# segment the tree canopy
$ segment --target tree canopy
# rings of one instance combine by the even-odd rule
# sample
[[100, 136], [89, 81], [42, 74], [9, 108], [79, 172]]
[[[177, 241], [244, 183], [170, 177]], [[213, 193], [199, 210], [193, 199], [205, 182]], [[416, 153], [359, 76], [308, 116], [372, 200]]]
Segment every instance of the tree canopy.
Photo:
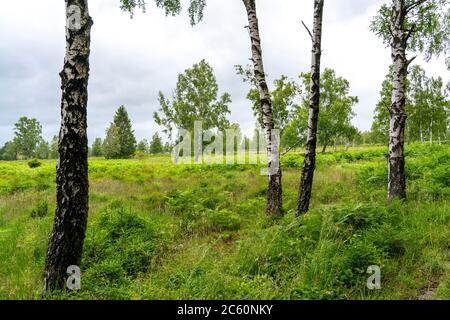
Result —
[[223, 130], [228, 127], [229, 123], [225, 116], [230, 113], [228, 105], [231, 103], [231, 98], [229, 93], [225, 93], [218, 97], [219, 87], [212, 68], [204, 59], [191, 68], [179, 75], [177, 84], [171, 100], [167, 99], [161, 91], [159, 95], [160, 111], [154, 113], [155, 122], [159, 125], [164, 127], [164, 132], [170, 136], [174, 129], [181, 128], [192, 132], [195, 121], [202, 121], [204, 130], [215, 128]]
[[150, 143], [149, 150], [150, 154], [159, 154], [163, 153], [164, 149], [164, 147], [162, 143], [162, 141], [158, 133], [156, 132], [153, 136], [151, 141]]
[[17, 152], [26, 157], [27, 158], [31, 158], [36, 156], [37, 149], [42, 140], [42, 127], [40, 123], [35, 119], [30, 119], [26, 117], [21, 117], [15, 125], [15, 133], [14, 142]]
[[16, 160], [17, 156], [17, 148], [14, 142], [13, 141], [9, 141], [5, 143], [1, 149], [0, 147], [0, 160], [8, 160], [6, 161]]
[[99, 157], [103, 156], [103, 142], [101, 138], [96, 138], [94, 141], [93, 146], [92, 144], [91, 155], [94, 157]]
[[[450, 43], [449, 39], [450, 29], [450, 10], [447, 0], [404, 0], [403, 3], [405, 15], [402, 22], [405, 33], [406, 48], [412, 52], [423, 53], [426, 60], [430, 60], [434, 56], [438, 56], [443, 52], [447, 57], [447, 63], [450, 67], [450, 60], [448, 56], [450, 52]], [[373, 32], [381, 38], [386, 45], [390, 45], [392, 38], [392, 5], [384, 4], [379, 10], [377, 15], [371, 23], [370, 28]]]
[[[206, 0], [190, 0], [190, 4], [188, 8], [188, 12], [190, 19], [191, 26], [200, 22], [203, 18], [203, 12], [206, 5]], [[174, 16], [180, 14], [182, 7], [181, 0], [154, 0], [157, 7], [165, 10], [166, 15], [170, 15]], [[136, 9], [140, 9], [145, 12], [147, 4], [145, 0], [120, 0], [121, 4], [121, 9], [129, 13], [132, 18]]]
[[104, 156], [108, 159], [117, 159], [121, 157], [121, 150], [119, 132], [119, 128], [113, 123], [112, 123], [106, 132], [106, 137], [104, 141], [103, 148]]
[[[271, 95], [274, 128], [283, 132], [288, 123], [292, 120], [293, 113], [298, 107], [299, 102], [298, 98], [301, 90], [299, 86], [295, 81], [291, 80], [283, 74], [279, 79], [274, 80], [273, 88], [270, 93]], [[244, 82], [250, 83], [251, 87], [246, 97], [252, 102], [252, 108], [255, 116], [260, 127], [263, 127], [263, 115], [261, 111], [261, 107], [260, 94], [256, 84], [252, 70], [250, 66], [244, 67], [238, 65], [236, 68], [237, 73], [243, 77]]]
[[[426, 75], [425, 70], [418, 65], [415, 65], [409, 74], [406, 83], [407, 90], [406, 97], [406, 112], [408, 117], [408, 121], [406, 127], [406, 139], [409, 141], [429, 140], [434, 138], [446, 138], [448, 133], [449, 117], [449, 108], [448, 91], [445, 87], [441, 78], [431, 78]], [[376, 106], [374, 113], [374, 117], [371, 131], [374, 141], [380, 143], [387, 143], [389, 131], [389, 108], [391, 103], [392, 91], [392, 68], [390, 68], [382, 85], [382, 89], [380, 92], [380, 99]]]
[[382, 87], [380, 91], [380, 99], [377, 103], [374, 111], [374, 115], [371, 130], [373, 140], [379, 143], [387, 143], [389, 138], [390, 116], [390, 108], [392, 101], [392, 87], [393, 89], [392, 80], [392, 66], [391, 66], [388, 73], [385, 78], [382, 84]]
[[[357, 133], [357, 129], [350, 123], [354, 116], [353, 107], [358, 101], [357, 97], [349, 95], [350, 86], [349, 82], [345, 79], [336, 75], [334, 70], [326, 68], [321, 76], [320, 83], [320, 113], [318, 125], [318, 140], [325, 152], [327, 146], [338, 142], [340, 138], [348, 141], [354, 138]], [[293, 117], [287, 125], [282, 138], [283, 145], [286, 147], [296, 146], [306, 139], [308, 118], [309, 98], [309, 94], [307, 88], [309, 88], [311, 79], [310, 73], [301, 73], [299, 77], [301, 81], [301, 85], [299, 90], [301, 102], [299, 106], [295, 109]]]

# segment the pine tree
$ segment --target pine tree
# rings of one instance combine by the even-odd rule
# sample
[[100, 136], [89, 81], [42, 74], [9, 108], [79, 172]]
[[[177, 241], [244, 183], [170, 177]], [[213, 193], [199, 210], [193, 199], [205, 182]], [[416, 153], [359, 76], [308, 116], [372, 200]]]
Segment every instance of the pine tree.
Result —
[[151, 141], [149, 150], [151, 154], [159, 154], [163, 153], [164, 149], [164, 147], [158, 133], [155, 133], [152, 138], [152, 141]]
[[120, 145], [118, 156], [120, 158], [129, 158], [133, 156], [136, 150], [136, 139], [134, 135], [134, 130], [133, 132], [131, 121], [128, 115], [127, 111], [124, 106], [120, 106], [115, 115], [113, 123], [116, 128], [117, 128], [117, 132], [119, 140], [119, 147]]

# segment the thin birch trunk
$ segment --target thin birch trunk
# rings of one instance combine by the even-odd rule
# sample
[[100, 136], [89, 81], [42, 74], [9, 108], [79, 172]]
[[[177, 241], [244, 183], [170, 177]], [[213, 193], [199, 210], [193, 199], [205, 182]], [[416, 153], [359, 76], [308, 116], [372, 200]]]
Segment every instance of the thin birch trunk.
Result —
[[273, 119], [271, 98], [266, 79], [263, 62], [262, 51], [257, 14], [256, 9], [255, 0], [243, 0], [246, 10], [248, 18], [251, 44], [252, 57], [254, 69], [254, 73], [257, 83], [260, 96], [261, 106], [261, 110], [263, 117], [263, 123], [267, 142], [268, 164], [268, 182], [267, 205], [266, 212], [270, 215], [282, 215], [282, 174], [279, 161], [278, 140], [275, 136]]
[[[312, 40], [312, 47], [311, 77], [309, 110], [308, 127], [308, 134], [304, 161], [302, 169], [299, 189], [297, 213], [299, 215], [308, 212], [311, 196], [316, 160], [317, 134], [319, 112], [320, 96], [320, 73], [321, 51], [322, 25], [324, 0], [314, 0], [314, 22]], [[326, 151], [326, 144], [324, 144], [322, 152]]]
[[404, 145], [406, 114], [405, 110], [406, 92], [406, 83], [407, 69], [410, 62], [406, 56], [407, 41], [410, 35], [404, 28], [404, 22], [407, 11], [403, 0], [393, 0], [391, 23], [390, 27], [392, 35], [391, 48], [391, 54], [393, 66], [393, 83], [392, 102], [390, 110], [389, 166], [388, 167], [389, 174], [388, 179], [388, 201], [391, 202], [394, 198], [405, 199], [406, 195], [405, 168]]
[[430, 126], [430, 146], [433, 142], [433, 122], [431, 119]]
[[51, 235], [45, 265], [45, 290], [65, 289], [67, 275], [67, 268], [72, 265], [80, 266], [88, 215], [88, 164], [87, 113], [89, 66], [90, 44], [90, 31], [93, 23], [88, 11], [88, 0], [65, 0], [67, 21], [66, 32], [66, 52], [63, 69], [60, 74], [62, 86], [61, 117], [61, 127], [59, 137], [59, 160], [57, 168], [57, 204], [52, 234]]
[[424, 143], [424, 139], [422, 125], [420, 122], [420, 139], [421, 143]]

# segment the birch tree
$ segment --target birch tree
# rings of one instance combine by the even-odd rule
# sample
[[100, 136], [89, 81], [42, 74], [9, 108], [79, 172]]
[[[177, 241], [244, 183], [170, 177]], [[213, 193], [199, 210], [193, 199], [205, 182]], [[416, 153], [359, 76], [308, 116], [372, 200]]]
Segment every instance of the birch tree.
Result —
[[383, 5], [371, 25], [371, 29], [390, 46], [393, 69], [393, 80], [392, 99], [390, 109], [389, 149], [388, 178], [388, 201], [391, 202], [395, 198], [406, 199], [405, 163], [404, 150], [406, 115], [405, 107], [406, 95], [406, 79], [409, 65], [415, 58], [407, 59], [407, 50], [424, 53], [426, 61], [443, 52], [448, 54], [450, 50], [449, 34], [450, 30], [448, 5], [446, 0], [391, 0], [391, 6]]
[[308, 129], [305, 157], [302, 169], [299, 190], [297, 212], [298, 215], [308, 212], [312, 190], [316, 159], [317, 134], [320, 98], [320, 73], [321, 51], [322, 27], [324, 0], [314, 0], [314, 19], [313, 34], [311, 34], [312, 44], [311, 80], [310, 85], [310, 99], [309, 106]]
[[[333, 69], [325, 68], [320, 77], [320, 101], [319, 105], [320, 115], [318, 119], [317, 138], [317, 143], [322, 146], [322, 153], [325, 153], [327, 147], [335, 144], [340, 140], [350, 141], [355, 137], [357, 130], [352, 124], [351, 121], [355, 114], [353, 110], [354, 105], [359, 102], [358, 97], [349, 95], [350, 85], [349, 81], [337, 75]], [[308, 123], [310, 104], [310, 93], [308, 93], [302, 98], [303, 102], [297, 113], [297, 122]], [[302, 73], [300, 76], [303, 88], [311, 88], [311, 77], [310, 73]], [[307, 90], [302, 91], [307, 92]]]
[[[405, 130], [405, 142], [420, 141], [423, 143], [426, 139], [432, 140], [433, 136], [443, 138], [447, 136], [449, 117], [448, 119], [449, 105], [448, 95], [441, 78], [428, 77], [423, 69], [418, 64], [411, 68], [406, 81], [406, 97], [405, 110], [408, 120]], [[372, 126], [372, 133], [376, 141], [383, 143], [388, 141], [390, 116], [389, 111], [392, 98], [392, 67], [387, 75], [383, 83], [380, 93], [380, 101], [378, 102], [374, 111], [374, 120]]]
[[448, 115], [449, 101], [443, 88], [443, 82], [441, 78], [429, 78], [421, 67], [416, 65], [412, 68], [409, 97], [411, 107], [407, 111], [409, 119], [406, 130], [408, 140], [419, 140], [423, 143], [427, 137], [431, 144], [434, 138], [443, 137], [446, 135], [449, 121]]
[[248, 26], [251, 43], [252, 59], [254, 70], [254, 74], [259, 92], [260, 105], [262, 117], [263, 127], [265, 133], [268, 158], [268, 180], [267, 205], [266, 210], [269, 215], [282, 215], [282, 173], [279, 160], [279, 142], [274, 133], [274, 123], [273, 119], [271, 95], [267, 83], [264, 68], [260, 35], [255, 0], [242, 0], [246, 9], [249, 24]]
[[88, 159], [87, 113], [90, 43], [90, 33], [93, 22], [89, 14], [87, 0], [66, 0], [65, 3], [67, 23], [66, 28], [66, 51], [63, 69], [60, 74], [62, 91], [61, 108], [61, 127], [59, 137], [59, 160], [57, 168], [57, 200], [55, 218], [45, 263], [45, 290], [65, 289], [68, 266], [80, 266], [88, 215]]

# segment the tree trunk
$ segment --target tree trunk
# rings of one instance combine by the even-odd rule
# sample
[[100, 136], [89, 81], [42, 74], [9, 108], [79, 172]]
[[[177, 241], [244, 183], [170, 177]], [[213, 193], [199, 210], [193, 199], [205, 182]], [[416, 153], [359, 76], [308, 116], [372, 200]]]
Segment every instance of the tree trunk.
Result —
[[324, 153], [325, 153], [327, 148], [327, 144], [324, 144], [321, 152]]
[[62, 86], [61, 115], [61, 127], [59, 137], [59, 160], [57, 168], [57, 203], [53, 228], [49, 243], [45, 266], [45, 290], [65, 289], [67, 274], [67, 268], [72, 265], [80, 266], [88, 215], [88, 163], [87, 112], [90, 42], [90, 31], [93, 23], [88, 11], [88, 5], [87, 0], [65, 0], [67, 21], [66, 32], [66, 52], [63, 69], [60, 74]]
[[406, 83], [407, 69], [410, 61], [407, 60], [406, 53], [407, 41], [409, 36], [408, 32], [404, 30], [404, 20], [407, 13], [403, 0], [393, 0], [391, 23], [390, 27], [392, 35], [391, 48], [391, 54], [393, 65], [393, 83], [392, 102], [390, 110], [390, 128], [389, 151], [388, 201], [390, 202], [395, 198], [406, 199], [405, 167], [404, 148], [404, 140], [406, 117], [405, 107], [406, 95]]
[[274, 128], [271, 97], [266, 80], [264, 69], [262, 54], [261, 41], [259, 33], [259, 28], [256, 10], [255, 0], [243, 0], [247, 12], [249, 25], [249, 32], [251, 41], [252, 57], [254, 68], [254, 72], [257, 83], [260, 96], [262, 115], [267, 144], [268, 162], [268, 178], [269, 176], [267, 199], [267, 208], [266, 210], [269, 215], [282, 215], [282, 174], [280, 166], [278, 147], [279, 142], [274, 133]]
[[433, 142], [433, 122], [431, 119], [430, 128], [430, 146]]
[[[322, 24], [324, 0], [314, 0], [314, 22], [312, 40], [312, 53], [311, 78], [309, 112], [308, 127], [308, 134], [304, 161], [302, 169], [299, 189], [297, 215], [300, 215], [308, 212], [312, 190], [313, 180], [316, 161], [317, 133], [319, 112], [320, 96], [320, 73], [321, 51]], [[324, 145], [322, 153], [326, 151], [326, 145]]]
[[424, 143], [424, 139], [422, 125], [420, 122], [420, 139], [421, 143]]

